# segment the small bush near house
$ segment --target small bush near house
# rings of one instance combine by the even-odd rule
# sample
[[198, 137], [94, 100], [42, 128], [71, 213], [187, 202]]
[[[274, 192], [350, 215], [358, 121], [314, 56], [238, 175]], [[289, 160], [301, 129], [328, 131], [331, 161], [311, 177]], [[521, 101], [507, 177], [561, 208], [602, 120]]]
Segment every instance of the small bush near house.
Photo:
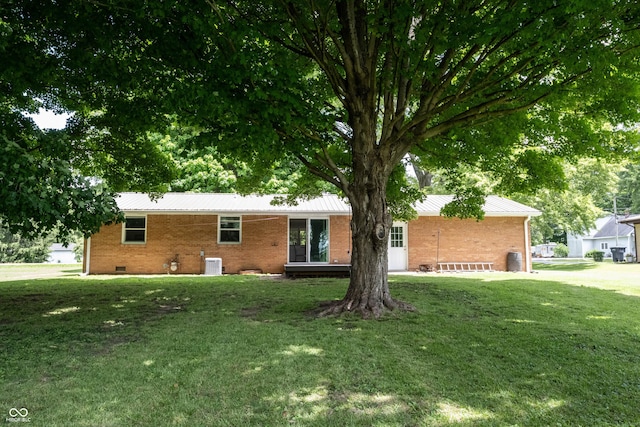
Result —
[[603, 261], [604, 256], [604, 252], [594, 249], [592, 250], [587, 252], [585, 255], [586, 258], [593, 258], [595, 262], [596, 261], [600, 262]]
[[560, 243], [555, 246], [554, 251], [554, 257], [557, 258], [564, 258], [568, 257], [569, 251], [568, 247], [565, 245], [561, 243]]

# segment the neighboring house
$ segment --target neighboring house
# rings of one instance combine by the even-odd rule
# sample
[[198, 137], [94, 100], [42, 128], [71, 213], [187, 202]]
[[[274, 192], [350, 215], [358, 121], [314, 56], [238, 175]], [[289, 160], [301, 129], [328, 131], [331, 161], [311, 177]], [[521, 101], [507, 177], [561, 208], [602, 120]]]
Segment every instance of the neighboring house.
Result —
[[625, 217], [618, 215], [617, 220], [615, 215], [610, 215], [596, 221], [595, 228], [591, 230], [585, 235], [568, 234], [567, 239], [567, 245], [569, 249], [569, 257], [584, 257], [586, 253], [594, 249], [604, 252], [604, 257], [611, 257], [611, 247], [624, 247], [626, 253], [636, 254], [636, 243], [634, 239], [634, 228], [622, 221]]
[[[203, 274], [208, 259], [220, 259], [224, 273], [240, 273], [244, 271], [260, 271], [266, 273], [283, 273], [286, 266], [334, 266], [350, 264], [351, 245], [350, 222], [350, 206], [337, 196], [329, 195], [301, 202], [296, 206], [271, 204], [274, 196], [243, 196], [232, 194], [168, 193], [155, 201], [140, 193], [123, 193], [116, 200], [127, 222], [103, 226], [100, 231], [86, 240], [83, 261], [85, 274], [131, 273], [136, 274], [177, 273], [188, 274]], [[407, 223], [395, 223], [390, 231], [389, 254], [389, 270], [436, 270], [439, 263], [468, 262], [492, 263], [493, 270], [507, 270], [507, 258], [524, 254], [524, 261], [517, 267], [524, 271], [531, 271], [529, 218], [541, 214], [537, 210], [503, 198], [492, 196], [487, 198], [484, 208], [486, 217], [482, 220], [446, 218], [440, 216], [440, 210], [453, 197], [431, 195], [415, 206], [420, 217]]]
[[640, 242], [640, 215], [631, 215], [623, 217], [619, 221], [620, 223], [629, 225], [634, 227], [633, 235], [633, 239], [632, 239], [634, 251], [633, 252], [628, 250], [626, 252], [633, 255], [636, 262], [640, 262], [637, 249]]
[[50, 246], [50, 253], [48, 258], [47, 263], [55, 263], [68, 264], [77, 263], [74, 252], [73, 252], [75, 245], [71, 243], [66, 247], [61, 243], [55, 243]]

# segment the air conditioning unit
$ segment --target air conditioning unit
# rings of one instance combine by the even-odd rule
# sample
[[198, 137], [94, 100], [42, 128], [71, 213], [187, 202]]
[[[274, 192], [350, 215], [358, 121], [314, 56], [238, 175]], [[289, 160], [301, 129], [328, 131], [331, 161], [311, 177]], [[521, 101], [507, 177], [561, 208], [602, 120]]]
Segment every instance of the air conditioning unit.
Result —
[[204, 275], [222, 275], [222, 258], [205, 258], [205, 270]]

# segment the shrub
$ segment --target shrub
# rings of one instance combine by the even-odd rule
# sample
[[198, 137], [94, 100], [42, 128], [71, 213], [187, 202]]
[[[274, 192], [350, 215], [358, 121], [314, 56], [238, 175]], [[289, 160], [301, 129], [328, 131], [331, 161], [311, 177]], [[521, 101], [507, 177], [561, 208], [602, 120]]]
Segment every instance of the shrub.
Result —
[[603, 261], [604, 256], [604, 252], [595, 249], [588, 251], [585, 255], [585, 257], [594, 259], [594, 261]]
[[554, 257], [557, 258], [564, 258], [568, 257], [569, 251], [568, 247], [565, 245], [561, 243], [560, 243], [555, 246], [553, 251], [554, 253]]

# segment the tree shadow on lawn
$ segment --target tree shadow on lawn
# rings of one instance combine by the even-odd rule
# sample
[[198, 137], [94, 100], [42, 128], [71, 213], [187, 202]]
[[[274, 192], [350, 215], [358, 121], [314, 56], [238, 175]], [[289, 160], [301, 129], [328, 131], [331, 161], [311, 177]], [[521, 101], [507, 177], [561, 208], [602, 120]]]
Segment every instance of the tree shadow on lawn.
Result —
[[305, 420], [311, 425], [339, 424], [348, 419], [351, 425], [391, 424], [404, 425], [482, 426], [509, 425], [634, 425], [640, 423], [640, 417], [635, 408], [640, 395], [639, 321], [635, 315], [636, 298], [598, 289], [577, 287], [550, 281], [505, 280], [485, 283], [476, 278], [396, 278], [390, 279], [393, 295], [416, 304], [420, 312], [385, 317], [382, 321], [363, 321], [354, 316], [315, 320], [323, 332], [297, 334], [288, 328], [309, 330], [308, 321], [304, 324], [293, 311], [285, 318], [287, 300], [272, 306], [268, 300], [242, 310], [240, 315], [257, 327], [269, 329], [278, 328], [288, 337], [280, 340], [290, 344], [275, 354], [273, 350], [253, 359], [246, 371], [250, 382], [263, 384], [271, 380], [267, 373], [279, 372], [277, 376], [285, 379], [276, 392], [263, 394], [261, 403], [281, 408], [288, 421]]
[[533, 271], [566, 271], [570, 272], [574, 271], [586, 271], [595, 269], [597, 266], [595, 262], [580, 260], [568, 260], [542, 261], [537, 261], [533, 260]]
[[[108, 354], [112, 347], [140, 339], [140, 328], [167, 315], [182, 311], [189, 303], [189, 299], [165, 293], [163, 289], [155, 289], [126, 286], [103, 288], [104, 283], [62, 279], [45, 281], [25, 281], [29, 290], [21, 292], [15, 288], [5, 294], [0, 301], [0, 325], [4, 326], [0, 333], [0, 337], [6, 344], [8, 348], [20, 351], [32, 351], [36, 354], [50, 350], [64, 352], [68, 354], [81, 354], [85, 351], [97, 354]], [[22, 282], [8, 282], [8, 286]], [[39, 290], [33, 293], [32, 288]]]
[[370, 333], [351, 354], [352, 363], [333, 355], [343, 363], [350, 363], [338, 370], [359, 373], [349, 385], [336, 376], [334, 381], [325, 381], [332, 375], [324, 373], [325, 382], [290, 391], [279, 398], [288, 403], [289, 414], [298, 400], [301, 412], [309, 412], [310, 401], [314, 402], [315, 411], [334, 418], [338, 410], [354, 415], [343, 402], [359, 401], [361, 421], [386, 419], [389, 423], [439, 425], [545, 425], [558, 423], [564, 425], [637, 425], [640, 421], [635, 406], [640, 395], [639, 338], [640, 325], [635, 314], [636, 298], [598, 289], [579, 287], [548, 281], [504, 280], [484, 283], [478, 278], [396, 279], [390, 280], [393, 295], [416, 304], [420, 313], [387, 318], [379, 322], [365, 322], [357, 319], [337, 320], [336, 340]]
[[[568, 285], [560, 282], [516, 279], [485, 282], [477, 278], [443, 278], [424, 288], [433, 304], [419, 307], [424, 315], [431, 316], [429, 336], [431, 345], [425, 346], [426, 356], [438, 361], [438, 373], [433, 375], [438, 383], [445, 386], [445, 396], [464, 408], [475, 408], [492, 414], [485, 422], [481, 417], [471, 425], [498, 425], [518, 423], [525, 425], [544, 425], [558, 422], [571, 425], [637, 425], [640, 418], [634, 408], [640, 395], [640, 322], [637, 315], [637, 297], [618, 294], [614, 291]], [[399, 281], [395, 287], [400, 295], [406, 285]], [[443, 351], [428, 349], [442, 347]]]
[[[570, 286], [559, 282], [512, 279], [488, 282], [476, 277], [397, 276], [389, 280], [393, 295], [416, 305], [418, 312], [386, 317], [380, 321], [364, 321], [354, 317], [309, 320], [304, 314], [305, 308], [326, 299], [327, 288], [339, 298], [347, 281], [326, 282], [325, 289], [312, 280], [267, 284], [256, 282], [247, 287], [186, 285], [172, 289], [157, 282], [142, 286], [91, 284], [66, 288], [71, 281], [60, 280], [57, 285], [22, 290], [14, 286], [0, 301], [0, 331], [6, 362], [0, 397], [6, 397], [10, 388], [37, 374], [42, 382], [56, 382], [61, 372], [68, 372], [69, 356], [102, 358], [109, 372], [121, 369], [109, 355], [126, 343], [139, 347], [139, 342], [161, 336], [168, 314], [178, 313], [186, 326], [184, 342], [157, 358], [173, 359], [176, 366], [189, 366], [181, 386], [182, 400], [196, 406], [184, 423], [267, 425], [370, 425], [374, 424], [459, 426], [532, 425], [640, 425], [636, 406], [640, 398], [640, 319], [636, 316], [637, 298], [592, 288]], [[174, 385], [171, 377], [167, 383], [129, 384], [134, 391], [148, 386], [159, 397]], [[192, 307], [202, 310], [208, 303], [213, 309], [208, 323], [190, 321]], [[229, 335], [211, 332], [211, 323], [222, 319], [230, 325]], [[146, 417], [155, 403], [141, 399]], [[187, 411], [179, 401], [172, 401], [171, 411]], [[188, 347], [197, 339], [211, 347]]]

